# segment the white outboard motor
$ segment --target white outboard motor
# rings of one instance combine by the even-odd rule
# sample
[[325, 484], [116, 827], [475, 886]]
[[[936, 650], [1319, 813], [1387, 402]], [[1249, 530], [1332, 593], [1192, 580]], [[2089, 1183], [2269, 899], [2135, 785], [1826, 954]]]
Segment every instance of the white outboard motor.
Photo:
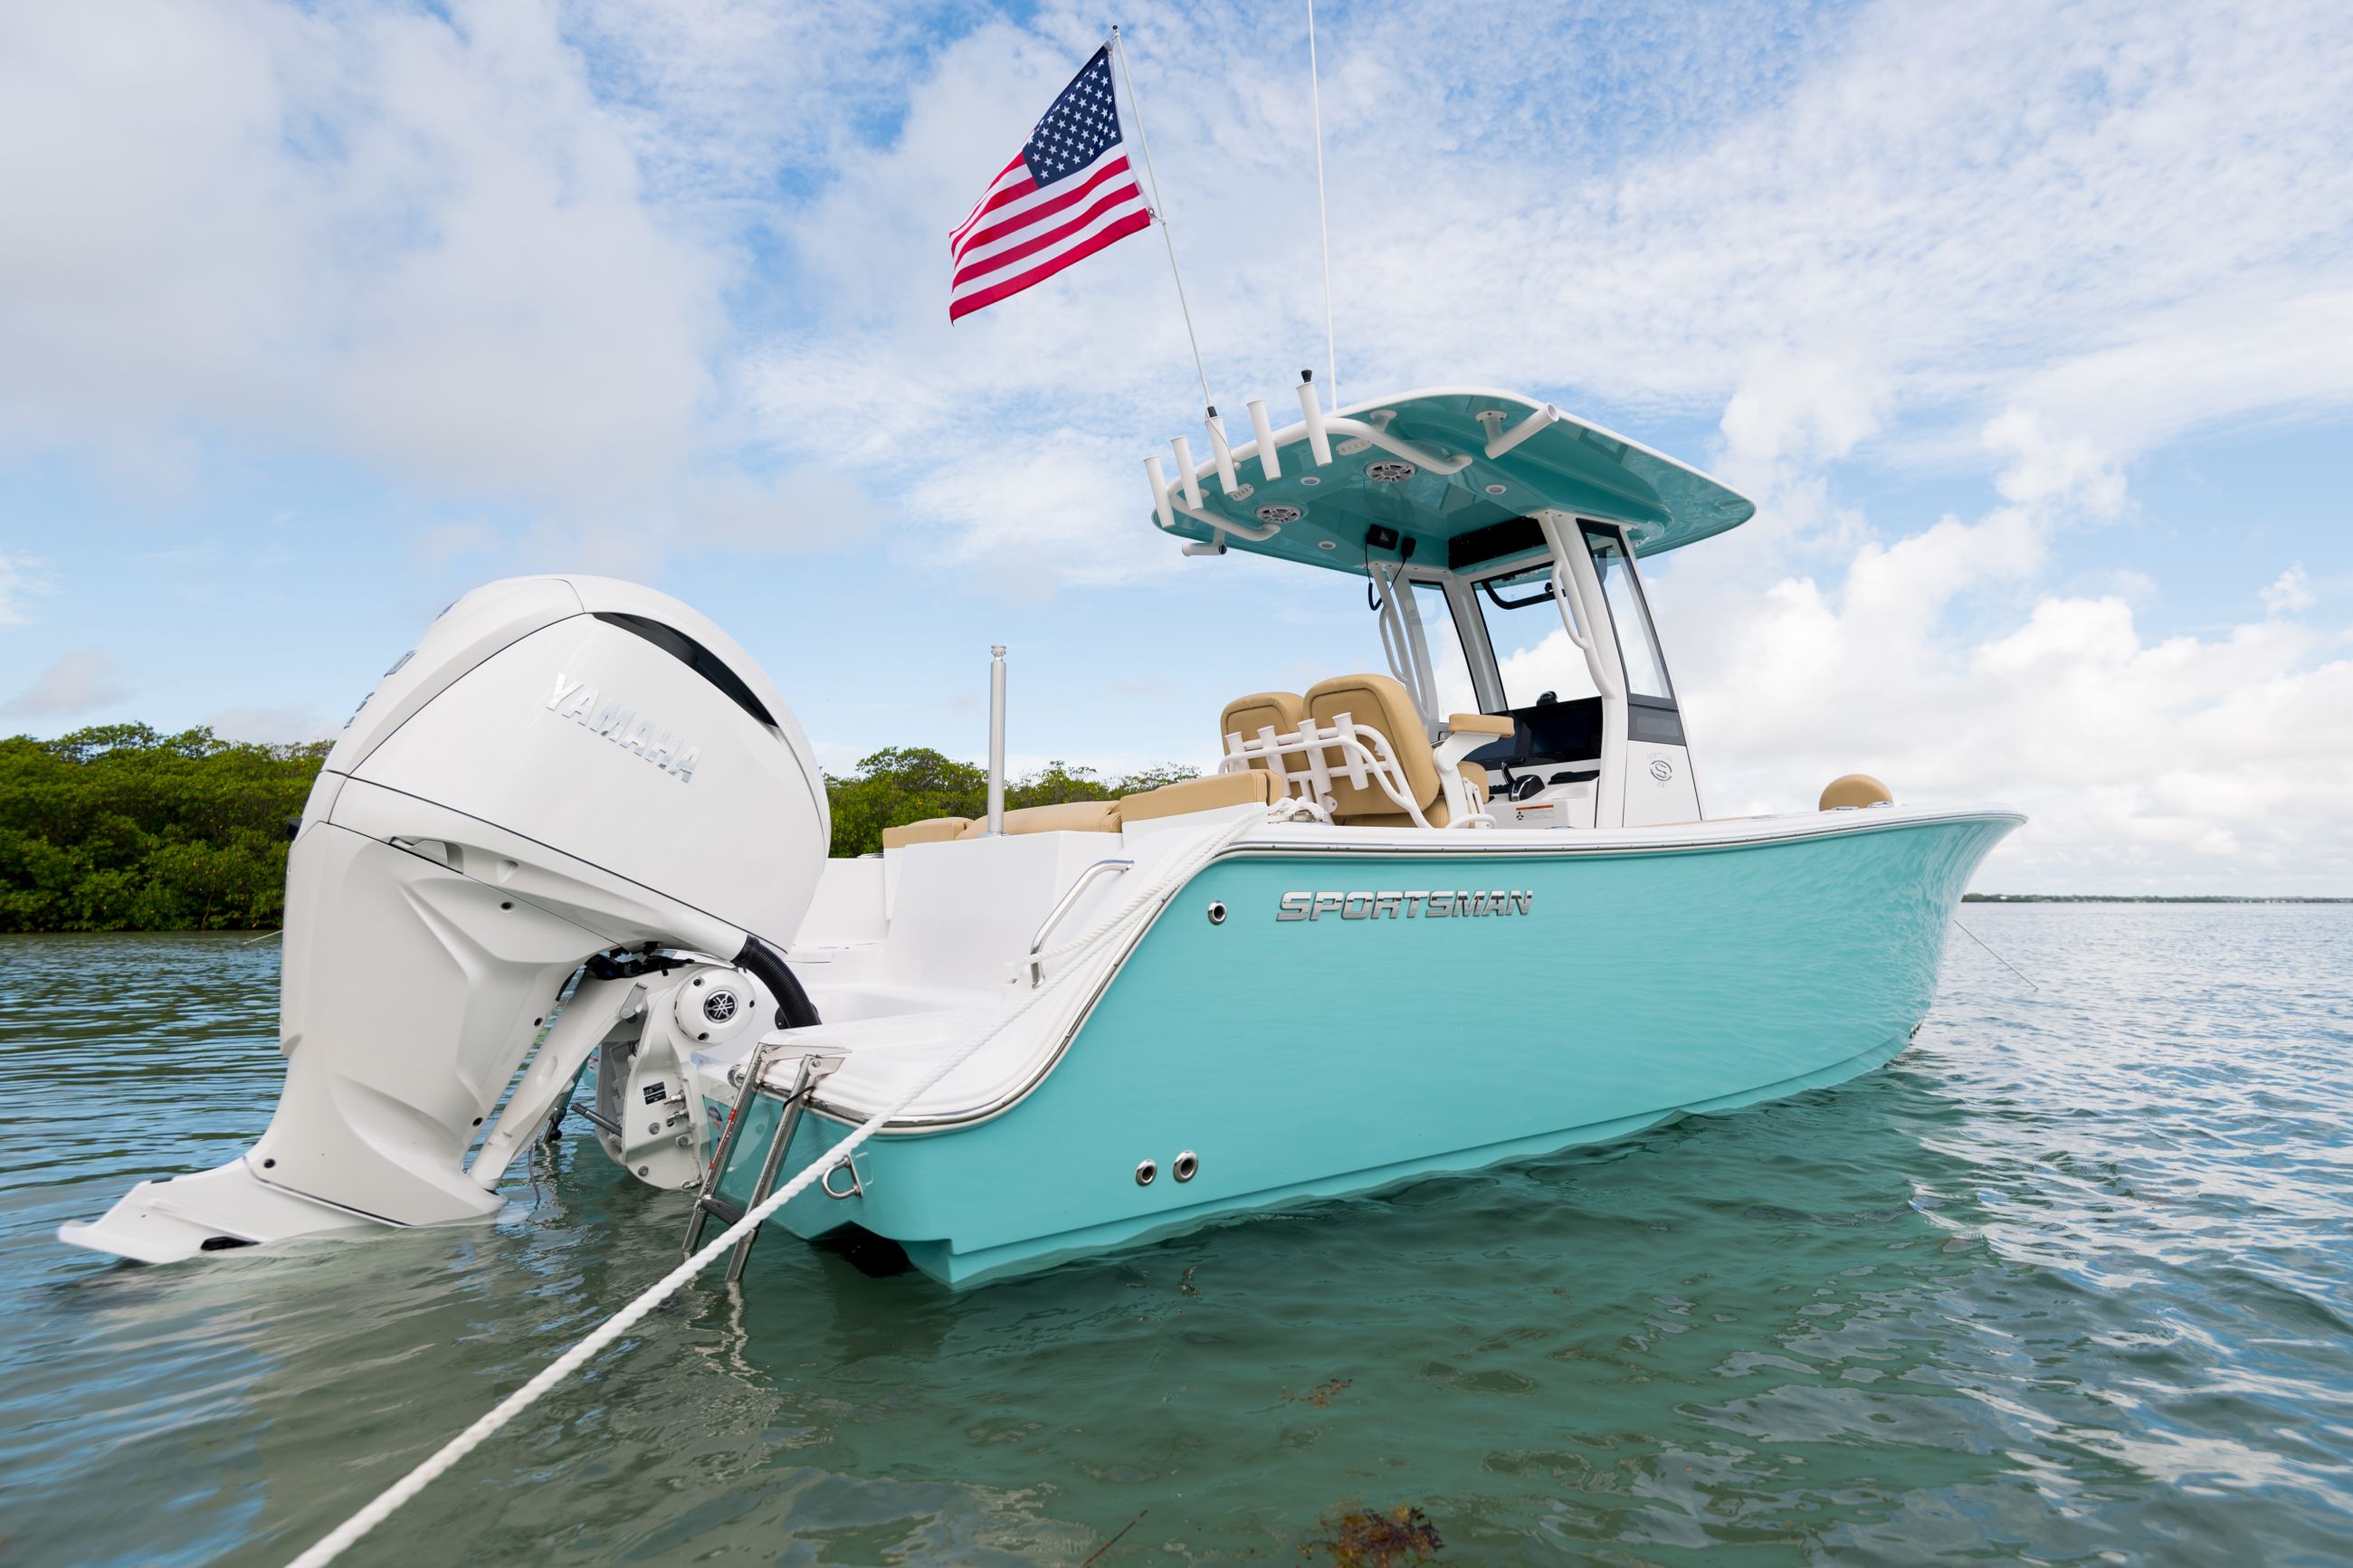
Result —
[[[605, 1038], [638, 1028], [649, 1000], [633, 952], [692, 953], [762, 1016], [761, 1026], [816, 1021], [782, 958], [822, 875], [830, 833], [822, 775], [792, 714], [736, 643], [696, 612], [653, 590], [606, 578], [548, 576], [494, 582], [450, 605], [359, 708], [323, 766], [290, 851], [280, 1027], [288, 1079], [269, 1127], [241, 1160], [199, 1174], [142, 1182], [97, 1222], [63, 1226], [63, 1240], [145, 1261], [164, 1261], [308, 1234], [480, 1218], [499, 1210], [499, 1178]], [[519, 1083], [514, 1077], [569, 980], [594, 959]], [[470, 1164], [467, 1153], [512, 1082], [515, 1089]]]

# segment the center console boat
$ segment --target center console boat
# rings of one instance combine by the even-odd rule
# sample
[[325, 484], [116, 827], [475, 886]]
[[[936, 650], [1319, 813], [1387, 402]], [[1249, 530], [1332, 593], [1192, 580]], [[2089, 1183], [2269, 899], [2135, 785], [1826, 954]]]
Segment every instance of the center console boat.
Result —
[[1836, 780], [1813, 807], [1759, 816], [1711, 816], [1639, 563], [1745, 522], [1753, 504], [1698, 471], [1532, 399], [1480, 388], [1438, 388], [1328, 412], [1303, 376], [1299, 417], [1278, 429], [1260, 402], [1239, 446], [1212, 412], [1202, 462], [1186, 437], [1146, 463], [1154, 521], [1196, 556], [1264, 556], [1335, 572], [1371, 603], [1387, 668], [1240, 695], [1198, 723], [1218, 771], [1139, 795], [898, 826], [877, 855], [831, 859], [825, 782], [783, 696], [724, 632], [663, 595], [594, 576], [510, 579], [459, 600], [369, 697], [327, 762], [290, 854], [281, 1027], [288, 1084], [269, 1128], [244, 1157], [208, 1173], [146, 1182], [66, 1240], [149, 1261], [495, 1214], [504, 1171], [575, 1095], [605, 1152], [636, 1178], [676, 1193], [688, 1232], [745, 1214], [786, 1171], [824, 1170], [774, 1221], [809, 1238], [854, 1226], [896, 1243], [924, 1273], [960, 1287], [1261, 1210], [1556, 1151], [1841, 1079], [1900, 1052], [1928, 1008], [1951, 915], [1974, 869], [2021, 818], [1999, 808], [1901, 804], [1860, 774]]

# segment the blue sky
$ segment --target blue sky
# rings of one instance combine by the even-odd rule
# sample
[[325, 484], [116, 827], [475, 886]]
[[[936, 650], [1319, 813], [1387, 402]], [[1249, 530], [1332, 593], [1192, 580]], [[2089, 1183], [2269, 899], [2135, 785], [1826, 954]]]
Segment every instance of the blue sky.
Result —
[[[1185, 562], [1149, 526], [1140, 459], [1197, 419], [1198, 396], [1156, 234], [949, 330], [944, 235], [1099, 37], [1100, 8], [630, 4], [385, 6], [131, 1], [120, 8], [11, 7], [0, 26], [0, 725], [40, 734], [128, 717], [270, 740], [330, 733], [431, 615], [466, 586], [519, 571], [590, 570], [648, 580], [712, 615], [765, 663], [836, 769], [885, 743], [980, 753], [987, 644], [1013, 645], [1016, 757], [1123, 766], [1208, 758], [1226, 697], [1379, 662], [1359, 584], [1240, 558]], [[1656, 564], [1653, 590], [1714, 811], [1787, 809], [1857, 766], [1914, 797], [2001, 799], [2034, 815], [1979, 881], [2008, 889], [2353, 892], [2353, 556], [2344, 526], [2353, 394], [2353, 25], [2327, 5], [1795, 5], [1692, 8], [1349, 5], [1319, 7], [1342, 395], [1477, 382], [1538, 395], [1721, 473], [1762, 503], [1746, 529]], [[1214, 5], [1142, 8], [1124, 20], [1215, 393], [1236, 408], [1324, 359], [1302, 9]]]

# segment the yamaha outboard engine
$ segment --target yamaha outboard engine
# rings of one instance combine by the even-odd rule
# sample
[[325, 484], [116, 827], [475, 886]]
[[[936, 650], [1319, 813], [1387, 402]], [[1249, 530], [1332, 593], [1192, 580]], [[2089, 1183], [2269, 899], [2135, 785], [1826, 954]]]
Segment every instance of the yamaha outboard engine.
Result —
[[[830, 830], [822, 775], [791, 712], [742, 649], [703, 616], [661, 594], [608, 578], [554, 576], [504, 580], [473, 591], [448, 609], [363, 703], [323, 766], [290, 851], [280, 1032], [289, 1068], [280, 1103], [261, 1139], [237, 1162], [198, 1174], [141, 1183], [98, 1222], [62, 1227], [66, 1241], [156, 1262], [307, 1234], [480, 1218], [499, 1210], [498, 1178], [601, 1043], [647, 1007], [643, 954], [696, 956], [771, 1024], [814, 1021], [778, 952], [792, 938], [822, 875]], [[488, 1135], [481, 1130], [512, 1084], [514, 1090]], [[589, 965], [558, 1016], [558, 994]]]

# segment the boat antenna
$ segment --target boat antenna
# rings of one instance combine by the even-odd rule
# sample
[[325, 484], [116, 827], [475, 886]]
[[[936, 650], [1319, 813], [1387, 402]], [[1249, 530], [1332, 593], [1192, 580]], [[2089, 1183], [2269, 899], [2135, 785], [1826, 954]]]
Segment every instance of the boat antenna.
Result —
[[1111, 45], [1119, 60], [1123, 78], [1126, 82], [1129, 114], [1134, 121], [1153, 195], [1154, 215], [1162, 229], [1202, 394], [1205, 410], [1213, 417], [1215, 413], [1201, 354], [1182, 282], [1164, 200], [1161, 195], [1148, 146], [1138, 98], [1118, 26], [1111, 27]]
[[1335, 409], [1339, 405], [1332, 299], [1331, 276], [1323, 141], [1320, 114], [1320, 92], [1316, 58], [1314, 0], [1307, 0], [1306, 5], [1311, 75], [1311, 104], [1314, 121], [1318, 201], [1319, 232], [1322, 251], [1323, 284], [1327, 344], [1327, 376], [1331, 399]]

